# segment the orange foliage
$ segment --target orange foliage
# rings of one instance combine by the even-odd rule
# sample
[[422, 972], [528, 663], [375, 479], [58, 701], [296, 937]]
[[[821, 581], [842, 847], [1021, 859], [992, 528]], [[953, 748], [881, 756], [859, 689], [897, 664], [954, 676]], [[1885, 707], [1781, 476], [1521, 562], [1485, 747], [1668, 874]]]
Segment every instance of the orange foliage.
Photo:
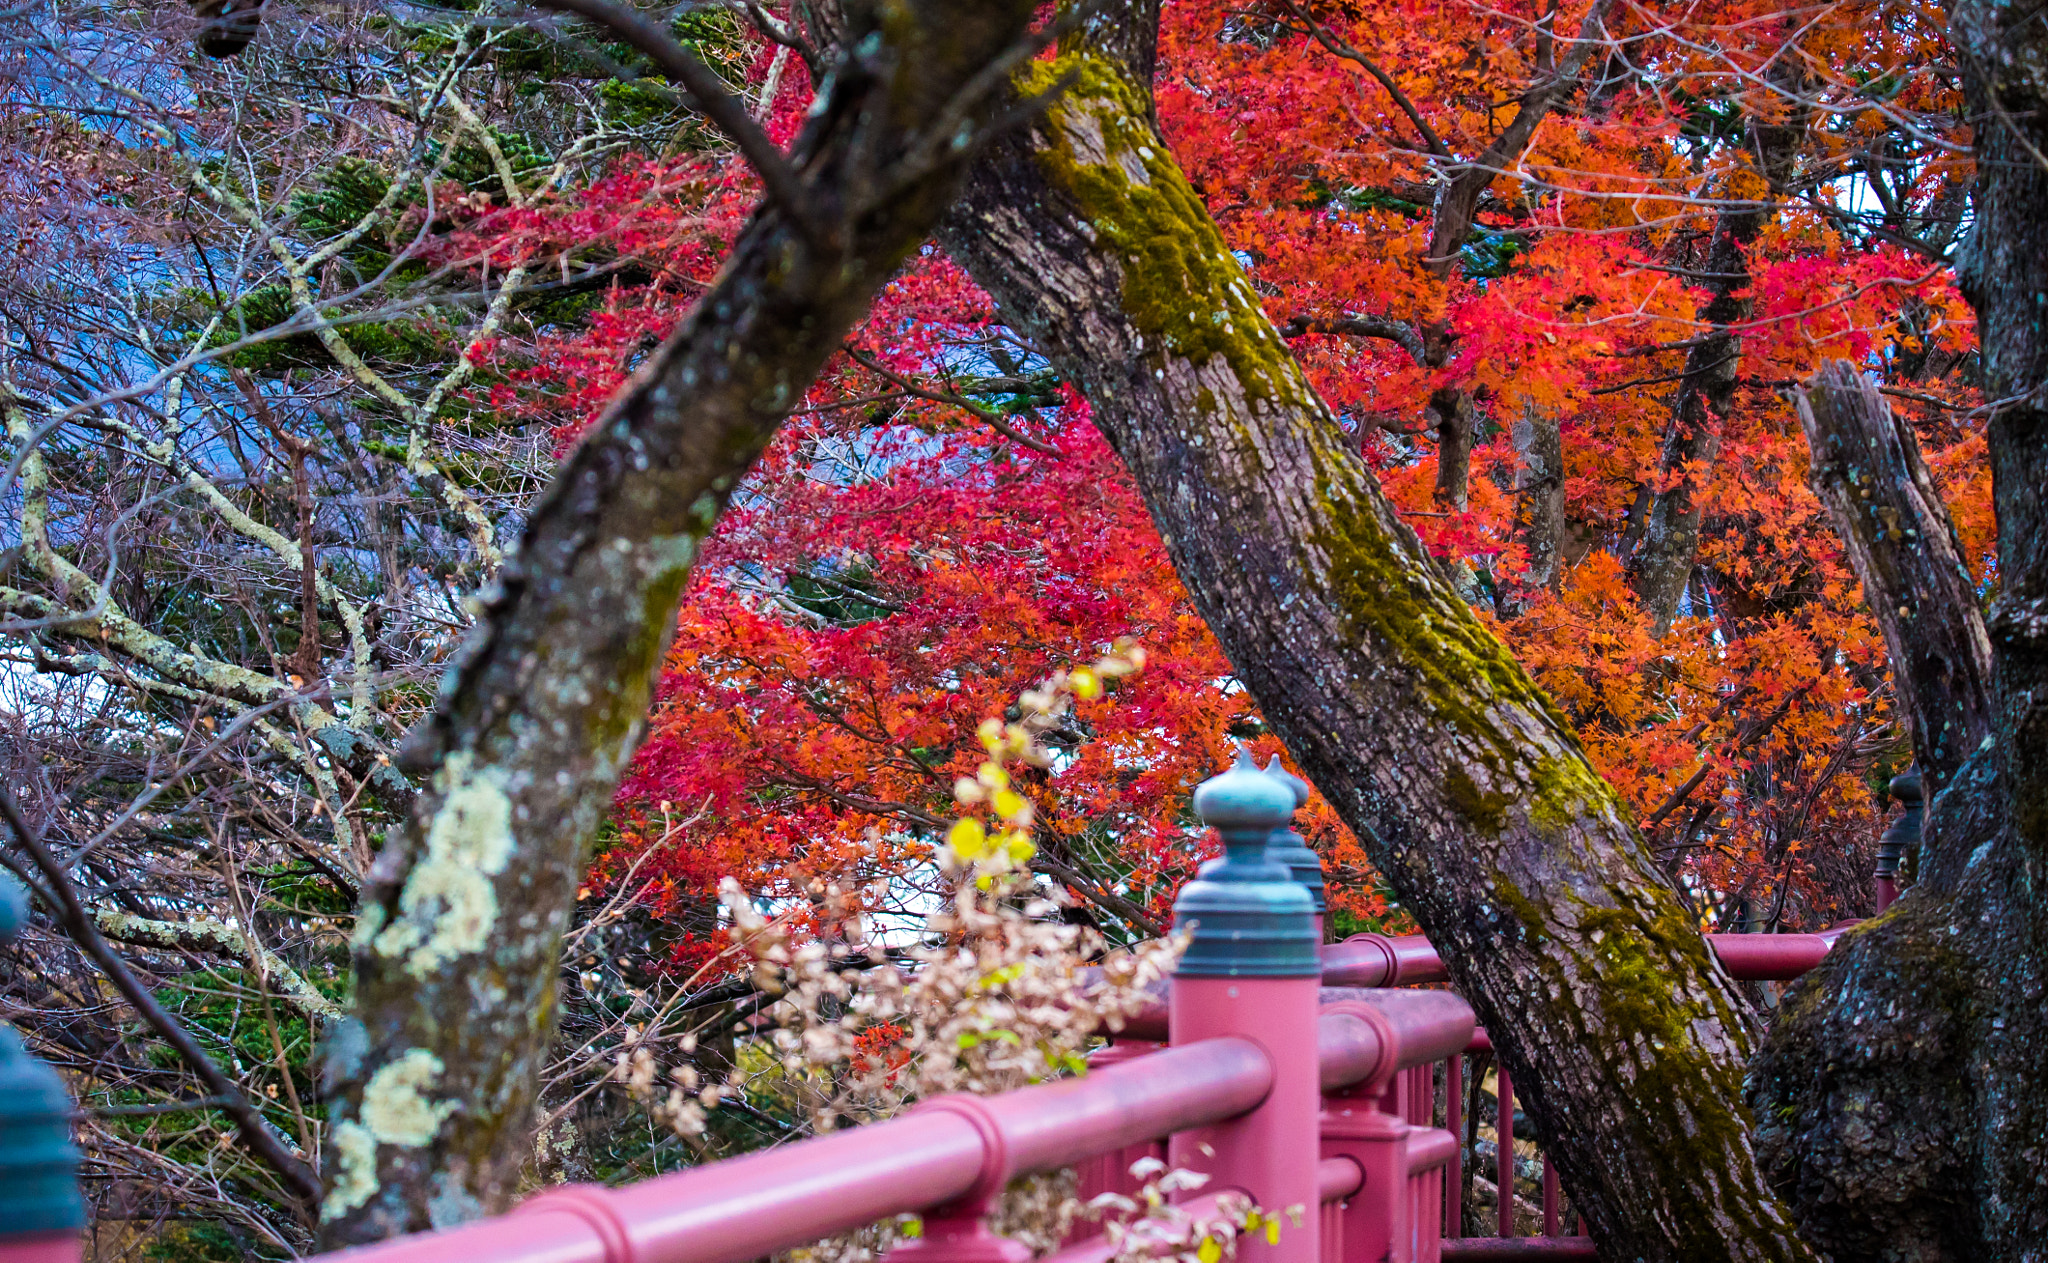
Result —
[[[1561, 420], [1569, 527], [1560, 582], [1495, 627], [1576, 722], [1591, 757], [1631, 803], [1708, 921], [1729, 921], [1749, 898], [1786, 924], [1819, 925], [1859, 911], [1880, 805], [1872, 789], [1906, 758], [1877, 632], [1806, 479], [1806, 451], [1786, 390], [1831, 357], [1851, 359], [1899, 387], [1971, 554], [1993, 578], [1984, 440], [1963, 373], [1973, 350], [1971, 316], [1925, 227], [1971, 174], [1948, 135], [1957, 99], [1935, 10], [1868, 0], [1791, 13], [1757, 0], [1607, 10], [1605, 46], [1486, 193], [1454, 268], [1429, 268], [1434, 181], [1482, 153], [1580, 28], [1587, 6], [1465, 0], [1335, 0], [1310, 6], [1321, 38], [1285, 3], [1176, 0], [1162, 30], [1158, 109], [1174, 150], [1258, 282], [1274, 320], [1399, 322], [1431, 342], [1422, 362], [1387, 338], [1303, 335], [1292, 346], [1426, 542], [1471, 578], [1479, 607], [1527, 565], [1514, 529], [1512, 419], [1533, 408]], [[1054, 766], [1028, 779], [1043, 867], [1119, 934], [1155, 928], [1206, 846], [1187, 812], [1191, 785], [1223, 765], [1231, 737], [1278, 749], [1188, 600], [1128, 480], [1072, 395], [950, 264], [933, 252], [908, 267], [751, 476], [697, 573], [644, 747], [619, 794], [619, 838], [598, 869], [613, 876], [680, 818], [695, 821], [638, 868], [655, 911], [698, 926], [721, 875], [788, 900], [857, 888], [875, 911], [910, 909], [962, 777], [982, 759], [974, 728], [1048, 673], [1134, 636], [1151, 664], [1076, 710]], [[1688, 344], [1702, 332], [1699, 263], [1725, 200], [1771, 196], [1741, 142], [1745, 117], [1804, 127], [1796, 179], [1751, 250], [1739, 386], [1715, 465], [1678, 471], [1705, 489], [1693, 595], [1666, 636], [1653, 635], [1616, 554], [1632, 505], [1651, 490]], [[604, 225], [657, 279], [617, 290], [596, 320], [542, 341], [502, 406], [538, 410], [573, 433], [630, 368], [643, 338], [672, 324], [715, 262], [749, 188], [729, 165], [697, 158], [686, 182], [673, 164], [623, 168], [620, 183], [518, 225], [536, 243]], [[1440, 506], [1424, 405], [1447, 387], [1474, 397], [1482, 421], [1466, 508]], [[1375, 923], [1389, 912], [1357, 844], [1318, 799], [1305, 830], [1326, 858], [1340, 926]], [[785, 81], [773, 117], [785, 136], [809, 101], [804, 84]]]

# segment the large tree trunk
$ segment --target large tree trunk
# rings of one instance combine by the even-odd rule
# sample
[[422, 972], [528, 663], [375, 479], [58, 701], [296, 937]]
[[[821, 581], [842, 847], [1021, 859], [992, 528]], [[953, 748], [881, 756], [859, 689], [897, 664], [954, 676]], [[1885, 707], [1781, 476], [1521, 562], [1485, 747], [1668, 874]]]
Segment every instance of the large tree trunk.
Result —
[[1879, 390], [1851, 365], [1837, 362], [1824, 368], [1797, 402], [1811, 454], [1811, 479], [1872, 603], [1883, 601], [1889, 616], [1879, 621], [1930, 799], [1948, 783], [1992, 729], [1992, 651], [1975, 596], [1977, 582], [1911, 428], [1894, 416]]
[[755, 215], [709, 293], [577, 447], [535, 508], [430, 719], [413, 738], [407, 759], [432, 779], [375, 864], [356, 937], [357, 1018], [331, 1041], [328, 1070], [340, 1083], [323, 1211], [325, 1243], [343, 1245], [446, 1224], [504, 1206], [512, 1191], [553, 1018], [561, 943], [587, 848], [641, 734], [650, 693], [693, 561], [736, 484], [901, 258], [927, 236], [957, 190], [964, 155], [956, 143], [984, 119], [991, 63], [1021, 40], [1035, 5], [1026, 0], [960, 6], [932, 0], [852, 7], [845, 56], [790, 162], [806, 226], [779, 202]]
[[[1998, 529], [2000, 593], [1987, 620], [1995, 676], [1989, 733], [1933, 805], [1922, 833], [1930, 871], [1888, 914], [1849, 936], [1792, 994], [1755, 1067], [1753, 1097], [1760, 1120], [1759, 1147], [1808, 1235], [1840, 1258], [1881, 1260], [2038, 1260], [2048, 1255], [2048, 1181], [2042, 1178], [2043, 1138], [2048, 1132], [2048, 845], [2048, 409], [2048, 338], [2039, 313], [2048, 285], [2048, 32], [2040, 3], [2011, 6], [1964, 0], [1951, 9], [1951, 32], [1973, 113], [1978, 174], [1975, 224], [1961, 277], [1979, 318]], [[1956, 599], [1940, 585], [1884, 590], [1882, 583], [1917, 584], [1943, 578], [1938, 566], [1874, 567], [1865, 587], [1891, 644], [1933, 643], [1918, 624], [1939, 600]], [[1892, 662], [1906, 694], [1939, 695], [1942, 658], [1910, 651]]]
[[1136, 478], [1183, 581], [1262, 710], [1440, 948], [1522, 1086], [1538, 1130], [1609, 1259], [1680, 1260], [1809, 1258], [1753, 1161], [1739, 1087], [1749, 1048], [1743, 1006], [1612, 790], [1591, 768], [1565, 720], [1470, 610], [1397, 514], [1295, 362], [1153, 124], [1145, 48], [1113, 45], [1115, 27], [1026, 75], [1034, 86], [1071, 74], [1074, 86], [1036, 130], [999, 145], [979, 165], [943, 236], [951, 251], [1089, 398], [1094, 417]]

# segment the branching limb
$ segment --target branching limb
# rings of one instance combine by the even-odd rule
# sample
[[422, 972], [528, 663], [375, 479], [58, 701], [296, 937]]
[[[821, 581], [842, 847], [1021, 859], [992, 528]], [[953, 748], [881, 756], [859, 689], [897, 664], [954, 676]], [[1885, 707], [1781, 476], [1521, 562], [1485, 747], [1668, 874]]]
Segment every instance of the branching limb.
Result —
[[175, 1017], [165, 1010], [139, 981], [103, 935], [94, 916], [82, 902], [63, 865], [47, 849], [39, 832], [29, 827], [10, 788], [0, 784], [0, 812], [42, 879], [34, 889], [75, 943], [90, 956], [143, 1021], [178, 1053], [234, 1122], [241, 1139], [251, 1153], [277, 1172], [308, 1208], [317, 1201], [321, 1184], [309, 1166], [291, 1153], [235, 1083], [226, 1076]]
[[172, 951], [209, 953], [238, 961], [261, 974], [283, 999], [304, 1017], [318, 1024], [341, 1018], [346, 1010], [323, 994], [285, 960], [263, 944], [246, 928], [208, 915], [173, 921], [138, 917], [116, 909], [97, 907], [88, 909], [96, 926], [107, 938], [132, 945]]
[[747, 110], [745, 104], [701, 61], [650, 16], [610, 0], [535, 0], [537, 6], [590, 19], [632, 46], [680, 86], [717, 129], [732, 141], [761, 179], [768, 196], [816, 246], [830, 229], [816, 212], [796, 170]]
[[1415, 327], [1405, 322], [1375, 317], [1353, 317], [1325, 319], [1298, 314], [1289, 319], [1283, 330], [1283, 336], [1291, 340], [1310, 334], [1338, 335], [1374, 338], [1393, 342], [1406, 352], [1416, 364], [1424, 363], [1425, 351], [1422, 335]]
[[870, 371], [898, 386], [904, 394], [927, 401], [959, 407], [980, 419], [1005, 437], [1042, 454], [1060, 456], [1059, 449], [1025, 434], [1013, 427], [1001, 413], [957, 394], [930, 389], [884, 366], [876, 359], [848, 343], [843, 349], [848, 356]]

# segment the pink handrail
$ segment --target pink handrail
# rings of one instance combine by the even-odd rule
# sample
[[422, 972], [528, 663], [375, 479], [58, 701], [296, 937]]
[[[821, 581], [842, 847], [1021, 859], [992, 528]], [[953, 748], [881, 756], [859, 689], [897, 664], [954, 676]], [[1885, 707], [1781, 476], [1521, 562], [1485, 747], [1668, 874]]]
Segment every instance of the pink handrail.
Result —
[[[904, 1117], [615, 1189], [576, 1186], [543, 1192], [507, 1216], [344, 1252], [350, 1263], [427, 1263], [460, 1256], [499, 1263], [739, 1263], [901, 1214], [972, 1204], [1016, 1175], [1065, 1167], [1248, 1115], [1276, 1089], [1276, 1059], [1254, 1038], [1226, 1035], [1189, 1042], [1104, 1067], [1089, 1075], [988, 1098], [948, 1097], [926, 1102]], [[1340, 1092], [1359, 1084], [1384, 1084], [1486, 1044], [1465, 1001], [1449, 992], [1370, 989], [1444, 981], [1444, 964], [1424, 938], [1361, 935], [1323, 949], [1324, 968], [1313, 1040], [1321, 1092]], [[1436, 1223], [1451, 1214], [1445, 1257], [1578, 1256], [1585, 1238], [1456, 1241], [1458, 1145], [1453, 1133], [1412, 1129], [1401, 1180], [1449, 1165], [1443, 1184], [1417, 1185], [1408, 1214], [1433, 1254]], [[1794, 978], [1820, 961], [1842, 929], [1817, 935], [1708, 935], [1725, 969], [1742, 980]], [[1167, 1033], [1164, 1007], [1133, 1019], [1119, 1040], [1157, 1038]], [[1498, 1122], [1503, 1167], [1512, 1159], [1511, 1121]], [[1324, 1162], [1316, 1182], [1327, 1196], [1342, 1169]], [[1546, 1187], [1546, 1230], [1555, 1233], [1553, 1193]], [[1502, 1083], [1501, 1113], [1512, 1109], [1510, 1090]]]
[[[1324, 998], [1327, 1003], [1331, 988], [1394, 988], [1447, 982], [1448, 972], [1434, 947], [1422, 935], [1387, 936], [1365, 932], [1322, 948]], [[1818, 964], [1853, 921], [1813, 934], [1712, 934], [1704, 936], [1731, 977], [1741, 981], [1783, 981], [1797, 978]], [[1163, 982], [1155, 985], [1155, 1003], [1129, 1017], [1116, 1034], [1123, 1039], [1164, 1041], [1167, 1031], [1167, 985]]]
[[1175, 1048], [1095, 1074], [986, 1098], [938, 1098], [898, 1118], [613, 1189], [581, 1186], [532, 1198], [507, 1217], [342, 1252], [351, 1263], [427, 1263], [459, 1258], [511, 1263], [740, 1263], [896, 1215], [921, 1211], [961, 1199], [983, 1183], [1065, 1166], [1091, 1155], [1184, 1128], [1228, 1119], [1255, 1107], [1273, 1086], [1273, 1067], [1265, 1052], [1246, 1039], [1217, 1039]]
[[[901, 1214], [930, 1211], [1022, 1174], [1059, 1168], [1173, 1133], [1232, 1119], [1258, 1106], [1274, 1085], [1274, 1065], [1264, 1050], [1246, 1038], [1224, 1037], [1168, 1048], [1087, 1075], [987, 1098], [945, 1097], [926, 1102], [902, 1117], [613, 1189], [576, 1186], [541, 1193], [504, 1217], [342, 1252], [349, 1263], [425, 1263], [459, 1257], [509, 1263], [737, 1263]], [[1473, 1027], [1469, 1006], [1448, 992], [1355, 992], [1318, 1018], [1315, 1043], [1321, 1081], [1333, 1089], [1439, 1059], [1470, 1040]]]
[[[1388, 936], [1364, 932], [1323, 948], [1323, 985], [1377, 988], [1448, 982], [1449, 974], [1436, 950], [1423, 935]], [[1744, 981], [1784, 981], [1798, 977], [1815, 967], [1853, 922], [1810, 934], [1710, 934], [1703, 936], [1731, 977]]]

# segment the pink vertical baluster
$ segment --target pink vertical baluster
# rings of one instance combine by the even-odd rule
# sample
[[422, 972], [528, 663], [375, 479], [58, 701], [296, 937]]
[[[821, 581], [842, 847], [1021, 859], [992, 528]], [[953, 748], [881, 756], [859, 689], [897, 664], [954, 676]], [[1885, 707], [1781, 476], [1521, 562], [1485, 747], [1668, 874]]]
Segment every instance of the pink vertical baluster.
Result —
[[1542, 1160], [1542, 1199], [1544, 1235], [1553, 1238], [1561, 1236], [1558, 1180], [1555, 1169], [1547, 1153]]
[[981, 1136], [983, 1147], [982, 1169], [975, 1183], [964, 1196], [923, 1216], [921, 1236], [894, 1245], [884, 1257], [884, 1263], [1030, 1263], [1032, 1252], [1020, 1243], [997, 1236], [985, 1221], [1013, 1174], [1003, 1129], [983, 1098], [944, 1095], [921, 1102], [912, 1112], [944, 1111], [966, 1119]]
[[1515, 1235], [1513, 1219], [1514, 1158], [1513, 1135], [1513, 1093], [1511, 1079], [1505, 1063], [1496, 1054], [1497, 1074], [1497, 1205], [1498, 1237], [1511, 1238]]
[[1446, 1091], [1447, 1108], [1446, 1115], [1447, 1128], [1458, 1141], [1458, 1146], [1446, 1168], [1443, 1237], [1462, 1238], [1462, 1225], [1463, 1089], [1463, 1055], [1454, 1055], [1447, 1060]]
[[1438, 1184], [1446, 1178], [1449, 1167], [1438, 1167], [1430, 1174], [1429, 1181], [1422, 1193], [1415, 1257], [1418, 1263], [1433, 1263], [1439, 1256], [1442, 1231], [1442, 1215], [1445, 1201]]
[[1307, 1230], [1282, 1230], [1282, 1242], [1271, 1247], [1256, 1233], [1239, 1252], [1248, 1263], [1316, 1263], [1320, 1253], [1315, 1213], [1319, 1200], [1317, 1128], [1320, 1094], [1316, 1025], [1320, 985], [1319, 977], [1179, 977], [1173, 979], [1170, 1018], [1171, 1043], [1177, 1045], [1224, 1036], [1246, 1037], [1262, 1047], [1274, 1063], [1274, 1087], [1260, 1107], [1232, 1121], [1177, 1134], [1168, 1141], [1168, 1164], [1211, 1174], [1213, 1188], [1242, 1189], [1264, 1208], [1279, 1215], [1299, 1206]]
[[[1076, 1163], [1077, 1199], [1084, 1204], [1102, 1193], [1134, 1194], [1139, 1186], [1130, 1173], [1131, 1166], [1147, 1156], [1165, 1160], [1164, 1139], [1118, 1149]], [[1087, 1059], [1091, 1071], [1105, 1069], [1158, 1051], [1163, 1045], [1150, 1041], [1112, 1039], [1110, 1043], [1090, 1054]], [[1099, 1235], [1102, 1230], [1100, 1222], [1077, 1217], [1064, 1243], [1071, 1245]]]
[[1342, 1258], [1344, 1202], [1340, 1199], [1323, 1203], [1318, 1214], [1309, 1217], [1309, 1221], [1318, 1225], [1322, 1258], [1327, 1263], [1335, 1263]]

